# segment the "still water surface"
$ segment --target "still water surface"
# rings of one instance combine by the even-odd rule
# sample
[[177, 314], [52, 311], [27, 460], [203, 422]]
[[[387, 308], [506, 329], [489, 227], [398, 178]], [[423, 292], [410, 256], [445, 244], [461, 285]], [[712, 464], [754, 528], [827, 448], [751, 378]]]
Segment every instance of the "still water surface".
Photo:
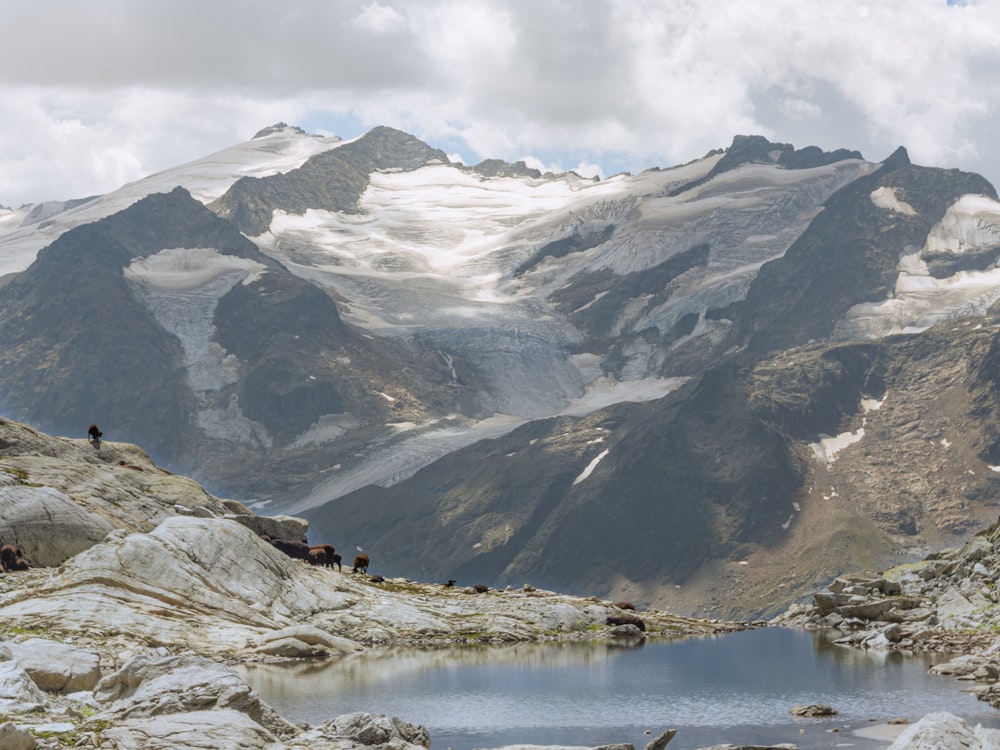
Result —
[[[627, 645], [610, 641], [431, 650], [399, 649], [321, 664], [254, 665], [243, 668], [243, 674], [264, 699], [290, 721], [316, 724], [338, 715], [360, 711], [396, 716], [428, 728], [434, 749], [467, 750], [522, 743], [591, 746], [629, 741], [641, 750], [649, 740], [670, 727], [679, 730], [669, 750], [684, 750], [722, 743], [795, 743], [800, 750], [841, 747], [869, 750], [887, 747], [890, 740], [865, 736], [894, 716], [914, 720], [933, 711], [950, 711], [973, 723], [1000, 728], [1000, 713], [961, 690], [964, 683], [926, 673], [935, 657], [865, 652], [831, 644], [825, 636], [795, 630], [765, 629], [716, 637], [640, 642]], [[832, 719], [801, 719], [788, 714], [793, 705], [828, 704], [839, 711]]]

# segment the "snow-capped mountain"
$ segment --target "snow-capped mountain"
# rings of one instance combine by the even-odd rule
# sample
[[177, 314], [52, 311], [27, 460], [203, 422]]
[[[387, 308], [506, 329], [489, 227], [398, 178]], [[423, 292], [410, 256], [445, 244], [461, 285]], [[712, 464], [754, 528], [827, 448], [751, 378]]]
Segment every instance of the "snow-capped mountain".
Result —
[[[355, 536], [392, 568], [444, 576], [451, 569], [503, 582], [534, 572], [553, 585], [639, 592], [648, 601], [705, 570], [704, 565], [794, 535], [806, 497], [816, 497], [814, 445], [871, 415], [861, 405], [884, 400], [906, 356], [897, 335], [927, 341], [930, 327], [973, 318], [993, 332], [990, 309], [1000, 294], [1000, 205], [993, 187], [977, 175], [911, 165], [902, 148], [879, 164], [847, 150], [829, 153], [746, 137], [686, 165], [596, 181], [492, 161], [469, 167], [402, 132], [382, 127], [351, 141], [318, 137], [278, 124], [248, 142], [91, 199], [27, 207], [0, 215], [0, 402], [8, 415], [50, 431], [76, 435], [96, 420], [111, 440], [130, 440], [216, 489], [278, 512], [306, 513], [325, 534]], [[965, 430], [971, 472], [979, 471], [971, 523], [993, 502], [991, 432]], [[911, 536], [910, 546], [940, 541], [941, 518], [930, 513], [908, 530], [868, 509], [872, 534]], [[637, 544], [643, 549], [644, 582], [626, 571]], [[982, 375], [970, 358], [983, 343], [950, 355]], [[442, 539], [463, 540], [446, 555], [434, 551]], [[970, 390], [992, 403], [981, 377]], [[425, 543], [402, 542], [417, 527]]]

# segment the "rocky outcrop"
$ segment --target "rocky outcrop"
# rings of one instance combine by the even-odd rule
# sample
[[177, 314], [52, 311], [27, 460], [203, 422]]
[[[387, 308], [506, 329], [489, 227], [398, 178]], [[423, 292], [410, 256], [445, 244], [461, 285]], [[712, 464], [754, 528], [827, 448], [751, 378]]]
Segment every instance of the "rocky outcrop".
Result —
[[23, 641], [12, 641], [4, 644], [9, 650], [13, 659], [26, 671], [36, 685], [45, 692], [70, 693], [94, 689], [101, 676], [101, 661], [99, 653], [74, 647], [68, 644], [40, 638], [30, 638]]
[[231, 668], [205, 658], [191, 655], [161, 656], [151, 652], [133, 658], [92, 687], [64, 696], [43, 693], [14, 660], [0, 661], [0, 710], [17, 718], [0, 725], [0, 746], [6, 750], [30, 750], [38, 745], [35, 736], [46, 737], [44, 748], [71, 745], [123, 750], [233, 748], [264, 750], [359, 750], [372, 746], [397, 750], [425, 750], [431, 745], [427, 730], [393, 717], [360, 713], [333, 718], [316, 727], [291, 725], [260, 699], [256, 692]]
[[52, 437], [23, 424], [9, 420], [0, 421], [0, 543], [16, 544], [34, 566], [55, 567], [105, 539], [111, 531], [148, 532], [166, 518], [180, 515], [234, 520], [258, 534], [265, 533], [276, 538], [302, 538], [308, 523], [295, 517], [260, 517], [238, 501], [216, 498], [198, 483], [160, 468], [138, 446], [103, 440], [99, 451], [85, 440]]
[[0, 711], [4, 714], [19, 714], [39, 711], [48, 707], [49, 703], [47, 698], [30, 677], [28, 673], [13, 657], [11, 650], [6, 645], [0, 644]]
[[[60, 570], [29, 588], [15, 589], [0, 600], [0, 618], [9, 623], [78, 637], [110, 629], [137, 642], [170, 644], [216, 654], [304, 656], [341, 655], [375, 644], [407, 640], [446, 641], [481, 626], [477, 640], [504, 642], [533, 639], [541, 632], [579, 633], [603, 623], [616, 611], [612, 604], [594, 599], [562, 596], [543, 591], [498, 591], [471, 598], [457, 588], [389, 581], [387, 589], [368, 582], [367, 576], [355, 576], [293, 560], [233, 520], [177, 516], [163, 520], [150, 534], [118, 532], [63, 564]], [[704, 633], [731, 629], [730, 624], [691, 620], [653, 611], [642, 613], [648, 633], [679, 626]]]
[[96, 685], [92, 693], [100, 709], [94, 720], [118, 721], [132, 719], [148, 719], [170, 715], [204, 711], [225, 710], [242, 714], [274, 735], [288, 735], [294, 733], [294, 728], [261, 700], [245, 681], [232, 669], [203, 657], [181, 655], [164, 657], [137, 656]]
[[973, 683], [968, 690], [995, 707], [1000, 708], [1000, 642], [996, 635], [1000, 625], [1000, 597], [994, 584], [1000, 575], [1000, 526], [999, 522], [975, 536], [960, 548], [948, 549], [928, 556], [921, 561], [897, 566], [880, 574], [862, 573], [837, 577], [825, 590], [814, 593], [811, 603], [797, 604], [771, 622], [775, 624], [843, 631], [837, 643], [869, 649], [958, 653], [958, 657], [931, 668], [933, 672]]
[[953, 750], [958, 747], [967, 750], [989, 750], [1000, 746], [1000, 730], [984, 728], [980, 725], [971, 728], [965, 721], [947, 712], [938, 712], [929, 714], [906, 728], [893, 742], [887, 750]]

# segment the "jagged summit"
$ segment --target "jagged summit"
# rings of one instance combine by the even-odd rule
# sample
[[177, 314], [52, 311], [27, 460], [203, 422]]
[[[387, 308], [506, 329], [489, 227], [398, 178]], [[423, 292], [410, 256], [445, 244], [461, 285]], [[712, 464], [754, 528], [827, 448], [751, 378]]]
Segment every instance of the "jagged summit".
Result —
[[911, 165], [907, 149], [901, 145], [888, 157], [882, 163], [884, 168], [892, 170]]

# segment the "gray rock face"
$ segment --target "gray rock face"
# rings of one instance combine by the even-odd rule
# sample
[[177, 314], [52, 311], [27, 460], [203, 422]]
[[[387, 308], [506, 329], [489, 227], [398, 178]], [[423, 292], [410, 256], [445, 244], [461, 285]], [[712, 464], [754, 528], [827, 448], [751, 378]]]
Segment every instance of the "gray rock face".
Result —
[[101, 676], [100, 655], [94, 652], [47, 639], [30, 638], [20, 642], [10, 642], [6, 644], [15, 660], [25, 670], [40, 689], [47, 692], [69, 693], [93, 690]]
[[33, 565], [40, 566], [56, 566], [78, 553], [101, 541], [115, 527], [111, 521], [98, 513], [88, 512], [70, 497], [51, 487], [8, 486], [0, 486], [0, 528], [7, 529]]
[[286, 747], [272, 734], [244, 713], [229, 709], [197, 710], [180, 713], [126, 719], [105, 730], [102, 735], [117, 750], [204, 750], [208, 749], [229, 750], [281, 750]]
[[27, 713], [43, 709], [48, 706], [49, 701], [22, 667], [11, 658], [3, 659], [0, 653], [0, 712], [7, 714], [14, 714]]
[[293, 728], [257, 696], [254, 690], [231, 669], [206, 658], [193, 656], [162, 657], [137, 657], [100, 681], [93, 692], [102, 709], [98, 717], [115, 720], [144, 719], [202, 711], [226, 710], [237, 712], [269, 731], [287, 734], [294, 732]]

